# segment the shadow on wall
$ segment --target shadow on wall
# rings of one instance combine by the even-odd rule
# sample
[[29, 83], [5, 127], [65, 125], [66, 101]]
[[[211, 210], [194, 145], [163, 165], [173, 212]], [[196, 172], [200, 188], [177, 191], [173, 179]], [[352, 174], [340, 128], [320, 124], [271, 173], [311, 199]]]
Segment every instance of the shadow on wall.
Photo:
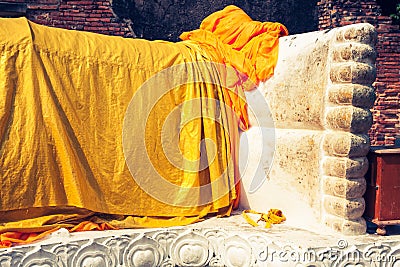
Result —
[[180, 33], [198, 28], [201, 22], [205, 17], [214, 12], [222, 9], [228, 5], [235, 5], [243, 9], [253, 20], [264, 21], [275, 21], [283, 23], [288, 29], [291, 34], [313, 31], [317, 30], [318, 22], [316, 8], [317, 0], [210, 0], [201, 0], [197, 1], [181, 0], [112, 0], [112, 7], [117, 16], [123, 19], [128, 18], [132, 20], [135, 33], [137, 37], [152, 40], [158, 40], [178, 41]]

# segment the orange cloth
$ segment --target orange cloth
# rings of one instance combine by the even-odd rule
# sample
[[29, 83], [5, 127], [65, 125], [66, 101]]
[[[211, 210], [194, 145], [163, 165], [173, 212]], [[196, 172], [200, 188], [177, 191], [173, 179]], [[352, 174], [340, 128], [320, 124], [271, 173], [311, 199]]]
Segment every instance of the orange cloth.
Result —
[[[29, 22], [25, 18], [11, 19], [0, 19], [0, 136], [2, 151], [0, 155], [0, 183], [2, 190], [0, 201], [0, 222], [1, 246], [34, 241], [63, 226], [74, 231], [97, 229], [148, 227], [164, 227], [190, 224], [200, 220], [208, 214], [229, 215], [233, 205], [238, 205], [239, 186], [233, 183], [239, 180], [238, 163], [239, 126], [243, 131], [249, 127], [244, 90], [251, 90], [261, 81], [270, 77], [277, 60], [279, 37], [287, 34], [286, 28], [278, 23], [252, 21], [242, 10], [232, 5], [205, 18], [200, 29], [181, 34], [182, 42], [174, 43], [113, 37], [46, 27]], [[222, 84], [195, 83], [191, 80], [160, 98], [161, 105], [156, 105], [149, 116], [146, 126], [150, 129], [145, 135], [148, 154], [157, 169], [170, 182], [184, 188], [195, 188], [201, 194], [200, 185], [214, 182], [223, 174], [223, 189], [229, 189], [225, 195], [204, 205], [186, 207], [164, 203], [152, 197], [137, 185], [127, 166], [122, 145], [122, 128], [125, 112], [136, 90], [156, 74], [172, 66], [179, 66], [185, 63], [195, 63], [193, 69], [184, 69], [186, 75], [204, 75]], [[199, 139], [207, 138], [215, 142], [218, 154], [208, 168], [197, 173], [177, 170], [162, 153], [160, 128], [171, 110], [181, 103], [199, 98], [209, 115], [223, 117], [222, 125], [206, 119], [197, 120], [185, 125], [179, 135], [180, 149], [195, 161], [199, 156]], [[237, 69], [235, 74], [219, 71], [217, 67], [208, 68], [199, 63], [214, 62]], [[237, 119], [225, 107], [217, 109], [203, 99], [217, 99], [236, 113]], [[172, 130], [177, 130], [187, 114], [182, 111], [182, 117], [177, 116], [177, 125], [167, 125]], [[176, 201], [194, 197], [183, 190], [176, 196]], [[171, 84], [182, 72], [168, 77], [159, 86]], [[91, 220], [97, 214], [106, 214], [110, 217], [102, 221]], [[207, 194], [223, 191], [216, 183]], [[139, 142], [133, 133], [132, 143]], [[140, 105], [147, 106], [144, 97]], [[228, 164], [233, 160], [235, 166]], [[151, 181], [154, 177], [145, 177]]]
[[106, 222], [102, 223], [96, 223], [89, 221], [84, 221], [75, 226], [68, 231], [72, 232], [76, 232], [87, 231], [97, 230], [101, 231], [106, 230], [117, 230], [118, 228], [113, 226]]
[[[59, 229], [59, 226], [54, 228], [43, 232], [33, 232], [29, 233], [14, 231], [5, 232], [0, 234], [0, 248], [7, 248], [12, 246], [30, 243], [36, 241], [45, 237]], [[84, 221], [69, 229], [69, 232], [77, 232], [99, 230], [97, 231], [110, 230], [117, 230], [118, 228], [113, 226], [106, 222], [101, 223], [97, 223], [90, 221]]]
[[[241, 9], [235, 6], [231, 5], [221, 10], [216, 12], [205, 18], [197, 30], [182, 33], [180, 37], [183, 40], [191, 40], [196, 42], [206, 49], [214, 49], [220, 53], [224, 63], [230, 65], [241, 73], [247, 75], [247, 77], [242, 77], [244, 84], [249, 77], [251, 81], [246, 86], [242, 86], [236, 90], [225, 90], [226, 95], [225, 102], [228, 106], [232, 107], [240, 119], [239, 126], [242, 130], [246, 130], [250, 127], [247, 117], [247, 105], [243, 97], [236, 97], [242, 95], [240, 91], [243, 88], [247, 90], [252, 90], [260, 81], [264, 81], [273, 75], [274, 70], [278, 57], [278, 48], [279, 37], [288, 35], [288, 31], [286, 27], [280, 23], [274, 22], [264, 22], [254, 21]], [[240, 181], [237, 181], [236, 187], [237, 195], [240, 196]], [[239, 204], [239, 196], [234, 202], [234, 208], [237, 208]]]
[[184, 33], [179, 37], [183, 40], [191, 40], [214, 47], [224, 55], [225, 62], [229, 64], [241, 72], [248, 75], [256, 84], [269, 78], [272, 74], [278, 58], [278, 38], [284, 36], [288, 35], [288, 31], [284, 25], [274, 22], [262, 22], [254, 21], [242, 10], [236, 6], [230, 5], [220, 11], [214, 13], [204, 19], [200, 26], [200, 29]]
[[58, 230], [58, 228], [54, 228], [47, 231], [41, 232], [26, 233], [22, 232], [13, 232], [13, 231], [1, 233], [0, 236], [0, 248], [5, 248], [10, 247], [17, 244], [25, 244], [33, 242], [38, 240], [44, 237], [57, 230]]

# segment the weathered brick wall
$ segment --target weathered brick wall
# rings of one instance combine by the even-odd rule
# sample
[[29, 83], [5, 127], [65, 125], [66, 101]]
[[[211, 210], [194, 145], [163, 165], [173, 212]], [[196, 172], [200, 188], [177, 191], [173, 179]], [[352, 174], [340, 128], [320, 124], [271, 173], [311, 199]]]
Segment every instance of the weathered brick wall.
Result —
[[126, 37], [133, 37], [134, 33], [131, 28], [130, 21], [126, 19], [120, 19], [113, 13], [110, 0], [33, 0], [29, 1], [23, 0], [6, 0], [2, 2], [19, 3], [27, 3], [27, 18], [36, 23], [51, 26], [62, 28], [87, 31], [110, 35], [114, 35]]
[[400, 139], [400, 124], [399, 120], [400, 112], [400, 34], [399, 25], [393, 25], [391, 17], [382, 15], [381, 6], [375, 1], [362, 1], [326, 0], [318, 2], [319, 24], [319, 29], [326, 29], [359, 22], [366, 22], [370, 23], [376, 27], [378, 34], [378, 41], [376, 46], [378, 55], [376, 64], [377, 68], [377, 77], [374, 86], [376, 89], [376, 101], [372, 110], [374, 118], [374, 123], [370, 132], [370, 136], [372, 145], [390, 145], [394, 144], [396, 136]]

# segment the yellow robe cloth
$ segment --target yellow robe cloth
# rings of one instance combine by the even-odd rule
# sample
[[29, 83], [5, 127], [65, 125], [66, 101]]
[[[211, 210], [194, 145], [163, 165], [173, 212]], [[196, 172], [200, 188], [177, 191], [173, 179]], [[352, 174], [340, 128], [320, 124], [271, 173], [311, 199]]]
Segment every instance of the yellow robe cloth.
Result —
[[[35, 24], [24, 18], [0, 20], [0, 234], [8, 231], [35, 232], [50, 230], [56, 227], [71, 227], [86, 220], [119, 228], [150, 227], [164, 227], [193, 223], [210, 213], [228, 215], [238, 196], [234, 186], [238, 179], [237, 162], [238, 126], [244, 130], [248, 128], [247, 109], [243, 92], [254, 88], [246, 75], [256, 83], [270, 76], [276, 63], [278, 38], [288, 33], [285, 27], [278, 23], [253, 22], [240, 8], [230, 6], [205, 19], [199, 30], [182, 34], [183, 41], [176, 43], [123, 38], [47, 27]], [[133, 144], [141, 138], [134, 133], [123, 133], [125, 116], [131, 100], [144, 83], [162, 70], [185, 63], [214, 62], [233, 67], [240, 73], [237, 77], [228, 77], [213, 68], [186, 69], [183, 76], [203, 75], [206, 70], [211, 79], [220, 81], [222, 85], [188, 81], [163, 95], [150, 114], [137, 114], [141, 116], [148, 115], [144, 138], [149, 159], [165, 180], [179, 187], [198, 188], [198, 195], [209, 194], [214, 201], [197, 206], [181, 206], [157, 200], [138, 185], [127, 165], [122, 135], [131, 134]], [[179, 147], [183, 155], [193, 161], [200, 158], [200, 139], [211, 139], [214, 145], [205, 144], [206, 151], [214, 150], [215, 157], [208, 162], [208, 168], [197, 172], [185, 171], [171, 164], [163, 149], [162, 130], [170, 112], [183, 103], [181, 116], [174, 116], [175, 124], [166, 128], [172, 131], [176, 129]], [[217, 99], [224, 105], [217, 107], [201, 100], [202, 107], [207, 116], [222, 117], [221, 124], [206, 118], [198, 118], [180, 127], [187, 116], [184, 104], [192, 99]], [[221, 184], [211, 185], [211, 190], [202, 193], [201, 185], [212, 183], [222, 175], [226, 193], [214, 200], [213, 193], [221, 190]], [[166, 77], [160, 86], [167, 87], [174, 82], [174, 77]], [[142, 168], [140, 159], [130, 163], [130, 168]], [[177, 203], [189, 195], [176, 195]], [[150, 89], [146, 97], [156, 98]], [[148, 99], [143, 98], [140, 103], [145, 106]], [[154, 177], [144, 177], [149, 184]], [[228, 112], [231, 107], [236, 116]]]

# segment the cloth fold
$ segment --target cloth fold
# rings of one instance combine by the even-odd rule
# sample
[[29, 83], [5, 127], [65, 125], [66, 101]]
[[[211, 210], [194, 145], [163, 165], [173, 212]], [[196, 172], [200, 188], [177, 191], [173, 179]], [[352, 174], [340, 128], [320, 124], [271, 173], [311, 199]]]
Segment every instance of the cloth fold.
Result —
[[[264, 81], [273, 75], [273, 71], [278, 57], [278, 38], [289, 34], [287, 29], [283, 24], [275, 22], [264, 22], [254, 21], [241, 9], [235, 6], [231, 5], [223, 9], [212, 14], [203, 20], [199, 29], [184, 33], [179, 37], [183, 40], [193, 40], [197, 42], [211, 46], [220, 52], [225, 62], [246, 75], [257, 85], [260, 81]], [[251, 90], [253, 88], [246, 88]]]

